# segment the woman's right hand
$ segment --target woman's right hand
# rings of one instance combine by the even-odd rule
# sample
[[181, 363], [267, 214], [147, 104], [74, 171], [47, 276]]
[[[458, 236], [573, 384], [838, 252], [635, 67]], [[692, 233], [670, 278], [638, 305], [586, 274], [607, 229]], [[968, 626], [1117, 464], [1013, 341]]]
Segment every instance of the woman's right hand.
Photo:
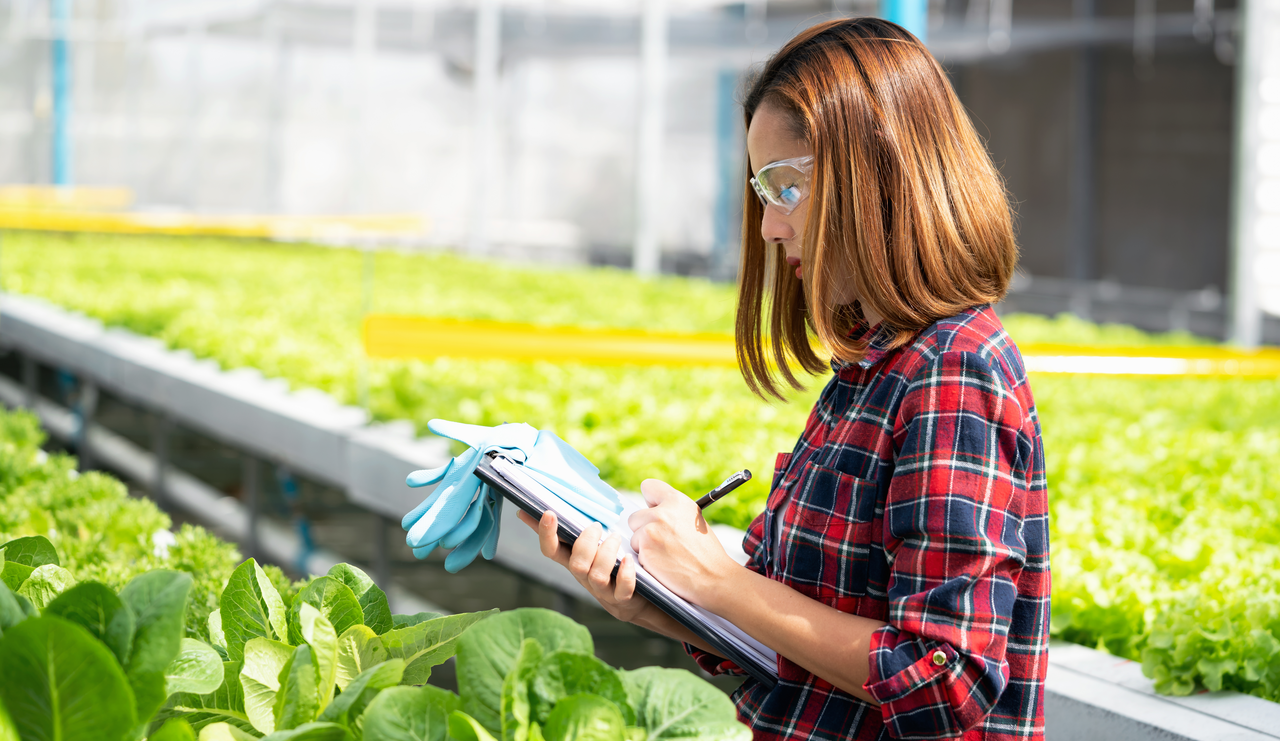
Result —
[[652, 606], [647, 600], [635, 594], [636, 571], [634, 559], [629, 555], [624, 556], [615, 579], [612, 575], [622, 541], [615, 533], [600, 543], [603, 526], [595, 522], [585, 530], [571, 548], [560, 541], [557, 531], [557, 518], [552, 511], [545, 512], [539, 522], [521, 510], [517, 516], [538, 533], [540, 548], [543, 555], [564, 566], [604, 609], [616, 618], [631, 623]]

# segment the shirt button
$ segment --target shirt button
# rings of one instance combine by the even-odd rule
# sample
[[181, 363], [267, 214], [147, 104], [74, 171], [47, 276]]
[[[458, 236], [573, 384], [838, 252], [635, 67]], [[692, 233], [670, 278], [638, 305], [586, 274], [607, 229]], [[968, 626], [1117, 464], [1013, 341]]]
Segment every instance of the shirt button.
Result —
[[944, 666], [947, 662], [947, 655], [941, 650], [935, 650], [932, 655], [932, 663], [937, 666]]

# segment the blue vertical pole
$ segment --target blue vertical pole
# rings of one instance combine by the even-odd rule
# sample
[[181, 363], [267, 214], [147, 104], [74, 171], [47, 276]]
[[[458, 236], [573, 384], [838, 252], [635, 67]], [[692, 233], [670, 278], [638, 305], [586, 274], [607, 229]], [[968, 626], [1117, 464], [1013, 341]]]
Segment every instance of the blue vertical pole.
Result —
[[928, 4], [927, 0], [880, 0], [880, 17], [902, 26], [923, 42], [927, 42], [927, 14]]
[[742, 194], [742, 148], [739, 142], [738, 131], [742, 118], [734, 99], [739, 77], [738, 71], [731, 69], [722, 69], [717, 78], [716, 138], [717, 187], [713, 218], [713, 239], [710, 268], [711, 278], [722, 279], [732, 276], [733, 270], [729, 263], [731, 242], [735, 235], [735, 221], [741, 216], [738, 208]]
[[70, 130], [71, 88], [71, 59], [69, 34], [72, 0], [51, 0], [51, 6], [54, 35], [52, 43], [52, 86], [53, 108], [52, 155], [52, 181], [55, 186], [68, 186], [72, 184], [72, 146]]

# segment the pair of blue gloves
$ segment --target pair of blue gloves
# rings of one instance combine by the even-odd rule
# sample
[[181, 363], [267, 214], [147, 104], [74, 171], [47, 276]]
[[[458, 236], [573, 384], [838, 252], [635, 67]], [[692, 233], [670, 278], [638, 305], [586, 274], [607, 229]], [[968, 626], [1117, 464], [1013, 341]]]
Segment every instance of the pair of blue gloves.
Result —
[[440, 468], [415, 471], [405, 481], [411, 487], [436, 486], [430, 495], [402, 519], [402, 526], [408, 533], [406, 540], [417, 558], [424, 559], [437, 547], [453, 549], [444, 562], [446, 570], [455, 574], [480, 555], [492, 560], [497, 545], [503, 497], [473, 474], [483, 455], [496, 449], [519, 464], [531, 478], [583, 514], [609, 528], [624, 508], [616, 491], [599, 478], [599, 470], [579, 452], [550, 431], [536, 429], [526, 424], [509, 424], [487, 427], [435, 419], [428, 423], [429, 431], [468, 445], [468, 449]]

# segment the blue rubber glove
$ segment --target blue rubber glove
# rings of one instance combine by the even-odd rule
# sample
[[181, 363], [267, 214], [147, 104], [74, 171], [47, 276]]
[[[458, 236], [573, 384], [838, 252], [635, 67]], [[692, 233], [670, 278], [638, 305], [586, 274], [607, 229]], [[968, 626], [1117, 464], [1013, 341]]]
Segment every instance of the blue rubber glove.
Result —
[[432, 419], [427, 426], [433, 433], [468, 444], [469, 449], [441, 468], [412, 472], [405, 482], [410, 486], [417, 487], [438, 484], [431, 495], [402, 519], [402, 526], [408, 533], [406, 540], [417, 558], [424, 559], [437, 547], [453, 548], [454, 552], [446, 559], [446, 569], [455, 572], [466, 566], [481, 552], [491, 559], [497, 544], [502, 499], [473, 474], [483, 454], [498, 448], [517, 460], [524, 458], [536, 442], [537, 430], [527, 425], [515, 424], [486, 427]]
[[478, 554], [491, 560], [496, 550], [503, 498], [473, 474], [484, 453], [500, 448], [511, 459], [520, 462], [531, 477], [587, 516], [610, 527], [623, 508], [617, 493], [599, 478], [599, 470], [577, 451], [550, 431], [539, 431], [525, 424], [505, 424], [493, 428], [432, 419], [427, 426], [432, 432], [467, 444], [470, 448], [440, 468], [413, 472], [406, 480], [411, 488], [437, 484], [431, 495], [403, 518], [402, 526], [408, 533], [406, 540], [418, 559], [426, 558], [436, 547], [453, 548], [445, 563], [446, 570], [455, 573], [473, 561]]

